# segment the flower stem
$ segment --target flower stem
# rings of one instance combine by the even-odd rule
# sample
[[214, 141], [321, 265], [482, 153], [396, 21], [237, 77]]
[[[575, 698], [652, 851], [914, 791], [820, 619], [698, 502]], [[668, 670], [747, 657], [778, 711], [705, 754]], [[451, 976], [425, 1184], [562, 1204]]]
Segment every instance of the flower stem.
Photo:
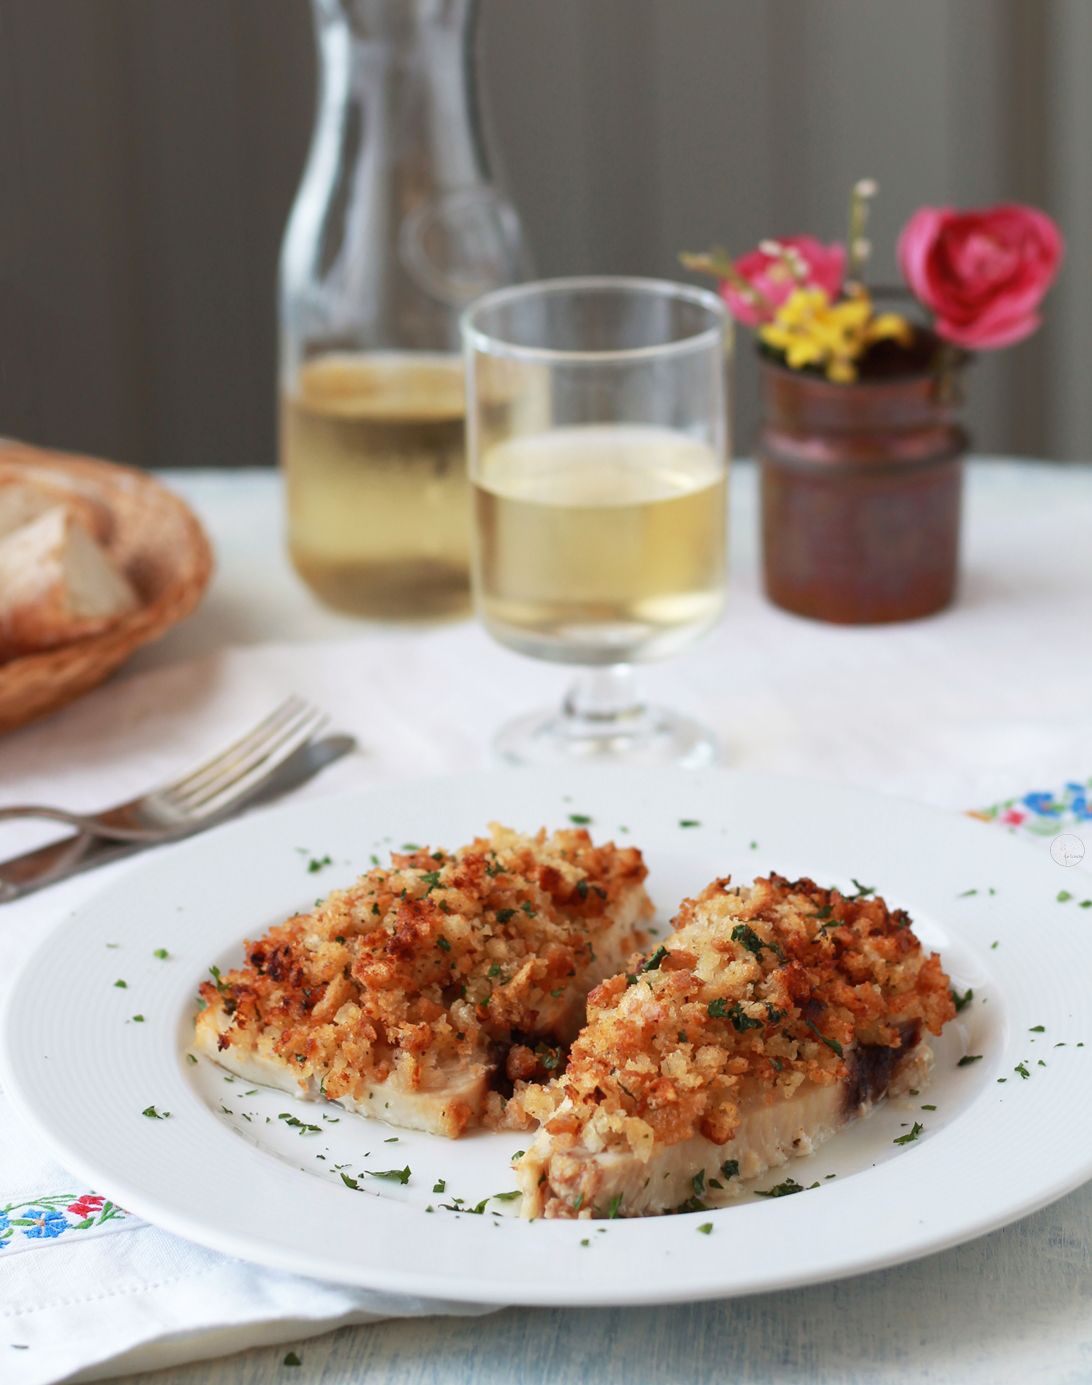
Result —
[[861, 179], [854, 185], [850, 197], [848, 235], [847, 284], [862, 282], [865, 263], [871, 254], [871, 245], [865, 236], [869, 214], [869, 200], [879, 192], [877, 185], [873, 179]]

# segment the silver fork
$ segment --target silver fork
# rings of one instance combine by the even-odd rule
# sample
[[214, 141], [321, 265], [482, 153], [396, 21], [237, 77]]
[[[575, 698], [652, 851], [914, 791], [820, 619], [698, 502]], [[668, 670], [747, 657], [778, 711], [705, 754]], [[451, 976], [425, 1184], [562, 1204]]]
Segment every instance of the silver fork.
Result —
[[198, 831], [229, 812], [324, 726], [328, 717], [295, 695], [284, 702], [253, 729], [215, 757], [173, 783], [96, 814], [80, 814], [42, 805], [16, 805], [0, 809], [0, 820], [29, 817], [46, 818], [74, 826], [83, 833], [115, 841], [151, 843], [177, 838]]

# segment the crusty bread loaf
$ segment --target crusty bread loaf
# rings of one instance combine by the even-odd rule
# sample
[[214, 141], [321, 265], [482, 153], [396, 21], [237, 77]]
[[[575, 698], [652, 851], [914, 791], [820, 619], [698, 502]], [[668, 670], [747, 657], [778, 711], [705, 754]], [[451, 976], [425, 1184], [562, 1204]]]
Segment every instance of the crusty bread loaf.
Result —
[[58, 504], [0, 539], [0, 659], [7, 659], [99, 633], [139, 603], [130, 583], [70, 509]]
[[69, 509], [98, 543], [108, 542], [112, 528], [111, 517], [106, 507], [101, 503], [47, 474], [25, 467], [18, 471], [13, 467], [0, 465], [0, 539], [59, 505]]

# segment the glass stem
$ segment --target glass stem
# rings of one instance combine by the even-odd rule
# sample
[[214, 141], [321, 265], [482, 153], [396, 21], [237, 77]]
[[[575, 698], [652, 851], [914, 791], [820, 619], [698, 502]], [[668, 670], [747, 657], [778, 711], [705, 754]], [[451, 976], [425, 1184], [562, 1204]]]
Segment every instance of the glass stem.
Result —
[[641, 725], [646, 715], [646, 707], [639, 694], [635, 675], [630, 664], [584, 668], [564, 699], [563, 710], [565, 729], [568, 735], [582, 737], [634, 733]]

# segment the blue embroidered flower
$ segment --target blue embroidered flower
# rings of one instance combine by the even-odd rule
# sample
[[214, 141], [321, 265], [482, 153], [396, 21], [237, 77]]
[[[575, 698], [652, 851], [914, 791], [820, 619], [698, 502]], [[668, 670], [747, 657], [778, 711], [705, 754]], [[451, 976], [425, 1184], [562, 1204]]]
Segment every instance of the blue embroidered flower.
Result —
[[1035, 813], [1044, 816], [1048, 815], [1057, 816], [1062, 812], [1062, 806], [1054, 801], [1052, 793], [1047, 792], [1032, 792], [1025, 796], [1024, 801], [1025, 805]]
[[30, 1238], [51, 1238], [59, 1236], [69, 1226], [64, 1212], [56, 1209], [45, 1209], [32, 1207], [26, 1210], [23, 1217], [33, 1221], [33, 1225], [23, 1227], [24, 1235]]

